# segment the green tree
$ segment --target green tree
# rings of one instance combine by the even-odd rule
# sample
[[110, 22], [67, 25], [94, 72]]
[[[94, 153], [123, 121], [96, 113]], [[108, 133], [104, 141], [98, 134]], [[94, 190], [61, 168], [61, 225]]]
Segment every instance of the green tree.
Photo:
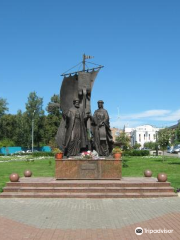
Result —
[[27, 121], [28, 117], [27, 119], [27, 114], [21, 112], [23, 111], [19, 110], [18, 111], [16, 115], [15, 122], [16, 120], [15, 136], [14, 140], [17, 146], [27, 147], [27, 140], [29, 136], [29, 129]]
[[[26, 121], [28, 120], [24, 119], [23, 115], [21, 111], [17, 111], [19, 112], [15, 115], [9, 114], [4, 114], [0, 119], [0, 130], [1, 128], [0, 135], [0, 139], [3, 145], [4, 144], [5, 144], [9, 146], [14, 146], [14, 145], [19, 146], [26, 146], [26, 138], [25, 140], [26, 134], [24, 126], [25, 125], [27, 125]], [[9, 145], [8, 144], [9, 142]], [[23, 143], [25, 144], [22, 144]]]
[[9, 139], [14, 140], [15, 134], [16, 122], [15, 120], [16, 116], [11, 114], [6, 114], [2, 116], [1, 115], [0, 122], [0, 130], [1, 128], [0, 134], [0, 138], [1, 140], [5, 139]]
[[154, 150], [156, 149], [156, 142], [153, 142], [152, 141], [144, 143], [144, 147], [149, 149]]
[[28, 97], [28, 100], [26, 104], [26, 110], [24, 113], [19, 109], [16, 115], [8, 114], [4, 114], [8, 109], [6, 100], [0, 99], [1, 105], [0, 130], [1, 128], [0, 135], [0, 139], [1, 145], [6, 146], [21, 146], [31, 148], [32, 138], [32, 124], [34, 121], [34, 146], [40, 146], [46, 144], [53, 143], [54, 145], [55, 140], [55, 136], [59, 127], [62, 116], [59, 108], [60, 106], [60, 99], [59, 95], [53, 95], [48, 105], [52, 106], [47, 108], [48, 116], [44, 115], [43, 104], [43, 99], [37, 96], [36, 92], [31, 92]]
[[58, 117], [61, 117], [60, 108], [60, 98], [59, 94], [54, 94], [51, 98], [51, 100], [48, 104], [47, 108], [46, 108], [48, 113], [52, 115], [54, 115]]
[[127, 133], [124, 132], [120, 133], [120, 134], [116, 139], [116, 141], [123, 150], [125, 150], [129, 148], [130, 146], [130, 138], [125, 134]]
[[178, 125], [174, 132], [174, 145], [179, 144], [180, 142], [180, 124], [178, 124]]
[[163, 129], [158, 132], [158, 144], [160, 147], [162, 151], [163, 149], [163, 162], [165, 158], [164, 154], [165, 149], [166, 150], [168, 145], [170, 145], [171, 133], [171, 131], [167, 128]]
[[43, 104], [43, 98], [38, 97], [36, 92], [31, 92], [28, 97], [28, 102], [26, 104], [26, 111], [29, 118], [31, 119], [38, 116], [42, 116], [44, 115]]
[[60, 106], [60, 99], [59, 95], [55, 95], [55, 94], [51, 97], [51, 101], [48, 104], [47, 108], [48, 114], [45, 119], [45, 129], [44, 142], [53, 146], [56, 145], [55, 142], [55, 138], [58, 128], [59, 127], [62, 116], [62, 115], [59, 108]]
[[142, 145], [136, 142], [133, 147], [133, 149], [139, 149], [141, 146]]
[[43, 98], [38, 97], [36, 93], [37, 92], [31, 92], [28, 97], [28, 101], [26, 104], [26, 109], [25, 116], [24, 116], [27, 122], [27, 126], [26, 129], [28, 133], [28, 136], [26, 136], [27, 140], [27, 144], [29, 148], [31, 146], [32, 134], [32, 123], [34, 126], [34, 145], [36, 146], [40, 146], [40, 144], [43, 140], [44, 132], [43, 133], [44, 125], [43, 127], [44, 121], [44, 117], [43, 102]]
[[4, 115], [6, 111], [8, 111], [9, 110], [7, 106], [8, 104], [6, 99], [0, 98], [0, 117]]
[[15, 142], [14, 141], [10, 139], [5, 138], [2, 140], [0, 140], [0, 148], [3, 147], [11, 147], [15, 146]]

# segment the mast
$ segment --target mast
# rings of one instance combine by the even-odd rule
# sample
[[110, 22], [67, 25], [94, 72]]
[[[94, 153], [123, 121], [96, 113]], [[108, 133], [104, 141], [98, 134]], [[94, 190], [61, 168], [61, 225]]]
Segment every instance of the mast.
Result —
[[85, 71], [85, 62], [86, 56], [87, 55], [83, 54], [83, 62], [82, 60], [83, 66], [83, 71]]
[[[74, 74], [78, 74], [80, 72], [86, 72], [99, 70], [104, 67], [104, 66], [97, 64], [89, 62], [87, 63], [90, 63], [94, 65], [95, 65], [97, 66], [92, 68], [88, 68], [86, 69], [85, 65], [86, 67], [86, 59], [91, 59], [95, 57], [93, 56], [83, 54], [83, 60], [79, 63], [62, 74], [60, 75], [64, 77], [67, 76], [68, 76], [72, 74], [72, 75]], [[68, 73], [66, 72], [68, 72], [74, 68], [78, 66], [79, 65], [83, 65], [83, 69], [79, 71], [79, 70], [74, 72]]]
[[82, 60], [83, 67], [83, 71], [85, 71], [85, 63], [86, 59], [91, 59], [95, 57], [93, 56], [87, 55], [86, 56], [84, 52], [83, 57], [83, 62]]

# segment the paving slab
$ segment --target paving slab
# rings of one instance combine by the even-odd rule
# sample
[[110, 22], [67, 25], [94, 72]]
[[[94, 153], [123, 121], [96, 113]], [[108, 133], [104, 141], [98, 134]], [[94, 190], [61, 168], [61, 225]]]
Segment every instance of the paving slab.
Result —
[[[176, 198], [132, 199], [0, 199], [0, 240], [17, 239], [53, 239], [51, 240], [62, 239], [66, 240], [75, 239], [84, 239], [111, 240], [118, 239], [116, 240], [149, 239], [169, 239], [180, 240], [180, 198]], [[137, 227], [141, 227], [144, 231], [142, 235], [138, 235], [134, 232]], [[165, 232], [157, 233], [149, 233], [150, 230], [172, 231], [172, 233]]]

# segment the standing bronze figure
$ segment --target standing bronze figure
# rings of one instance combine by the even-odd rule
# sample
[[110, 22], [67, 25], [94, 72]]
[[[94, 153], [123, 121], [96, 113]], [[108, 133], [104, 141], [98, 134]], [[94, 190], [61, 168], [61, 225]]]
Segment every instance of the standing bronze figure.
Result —
[[98, 102], [98, 110], [96, 110], [92, 118], [91, 117], [92, 121], [93, 137], [94, 146], [96, 150], [100, 156], [109, 156], [112, 150], [113, 140], [111, 133], [109, 121], [109, 117], [108, 113], [103, 107], [104, 102], [101, 100], [99, 101]]
[[77, 156], [80, 152], [81, 149], [86, 148], [87, 142], [87, 131], [85, 125], [88, 118], [87, 116], [84, 116], [84, 114], [80, 108], [79, 103], [79, 99], [75, 99], [73, 102], [74, 106], [71, 108], [69, 110], [66, 116], [65, 117], [65, 128], [66, 128], [64, 145], [65, 155], [66, 153], [67, 157], [72, 156]]

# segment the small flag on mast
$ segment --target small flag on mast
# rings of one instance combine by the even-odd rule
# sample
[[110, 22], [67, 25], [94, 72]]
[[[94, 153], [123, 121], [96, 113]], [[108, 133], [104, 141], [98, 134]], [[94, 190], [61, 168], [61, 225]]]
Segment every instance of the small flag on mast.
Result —
[[83, 71], [85, 71], [85, 60], [88, 59], [94, 58], [94, 56], [87, 55], [83, 54], [83, 62], [82, 60], [83, 66]]
[[94, 58], [94, 56], [86, 55], [85, 54], [85, 59], [89, 59]]

